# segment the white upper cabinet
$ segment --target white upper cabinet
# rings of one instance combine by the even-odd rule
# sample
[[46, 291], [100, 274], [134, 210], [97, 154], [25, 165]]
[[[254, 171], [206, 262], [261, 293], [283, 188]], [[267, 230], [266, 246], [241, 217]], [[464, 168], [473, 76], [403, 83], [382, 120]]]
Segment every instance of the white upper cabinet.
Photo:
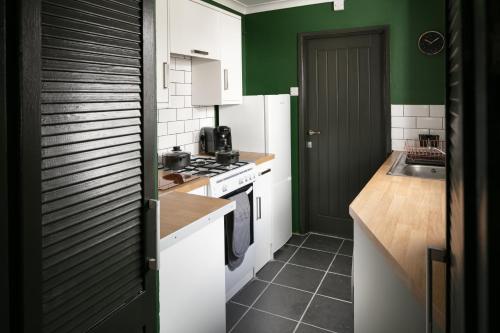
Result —
[[239, 18], [221, 13], [219, 21], [219, 31], [221, 42], [221, 65], [222, 87], [221, 85], [222, 96], [221, 105], [226, 104], [242, 104], [242, 44], [241, 19]]
[[156, 34], [156, 57], [157, 99], [157, 103], [169, 103], [169, 69], [170, 61], [169, 38], [169, 4], [168, 0], [156, 0], [155, 4], [156, 6], [156, 19], [155, 17], [156, 26], [155, 30]]
[[210, 6], [197, 1], [185, 0], [171, 0], [171, 38], [170, 48], [173, 53], [189, 56], [213, 59], [220, 59], [220, 54], [219, 37], [218, 28], [219, 12], [215, 10]]

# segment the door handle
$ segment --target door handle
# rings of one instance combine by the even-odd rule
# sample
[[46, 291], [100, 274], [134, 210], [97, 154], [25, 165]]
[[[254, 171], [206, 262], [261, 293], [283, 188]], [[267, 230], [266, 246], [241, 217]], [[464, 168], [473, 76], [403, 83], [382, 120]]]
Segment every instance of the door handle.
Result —
[[315, 131], [310, 129], [307, 133], [309, 136], [319, 135], [322, 133], [319, 131]]
[[427, 248], [427, 252], [426, 263], [427, 267], [426, 272], [426, 333], [433, 333], [433, 311], [432, 307], [433, 293], [433, 288], [432, 284], [433, 280], [433, 270], [432, 266], [433, 262], [447, 263], [447, 254], [446, 250], [442, 249], [431, 248]]

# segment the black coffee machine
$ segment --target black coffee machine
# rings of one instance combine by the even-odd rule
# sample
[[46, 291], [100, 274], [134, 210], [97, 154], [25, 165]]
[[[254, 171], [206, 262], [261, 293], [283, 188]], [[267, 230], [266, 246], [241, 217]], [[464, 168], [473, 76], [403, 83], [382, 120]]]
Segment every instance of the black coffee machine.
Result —
[[219, 126], [214, 128], [212, 127], [205, 127], [201, 128], [200, 133], [200, 153], [211, 155], [215, 155], [216, 152], [221, 151], [231, 151], [232, 149], [231, 129], [226, 126]]

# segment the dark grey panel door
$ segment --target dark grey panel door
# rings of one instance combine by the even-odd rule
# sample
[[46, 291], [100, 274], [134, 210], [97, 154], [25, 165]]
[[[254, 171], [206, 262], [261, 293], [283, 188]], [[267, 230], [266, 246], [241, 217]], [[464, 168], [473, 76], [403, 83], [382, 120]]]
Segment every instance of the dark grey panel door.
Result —
[[23, 68], [22, 87], [31, 86], [30, 91], [23, 90], [21, 99], [24, 103], [22, 127], [23, 209], [24, 242], [30, 246], [24, 248], [24, 316], [23, 331], [28, 332], [156, 332], [157, 303], [156, 272], [147, 269], [147, 257], [155, 257], [156, 241], [155, 213], [147, 209], [147, 199], [155, 197], [154, 174], [155, 111], [154, 106], [154, 0], [123, 0], [87, 1], [61, 0], [23, 1], [24, 19], [22, 49], [26, 56], [21, 63]]
[[306, 90], [304, 115], [305, 143], [305, 164], [307, 171], [307, 180], [304, 184], [307, 188], [307, 214], [310, 230], [352, 237], [352, 221], [349, 215], [349, 205], [387, 156], [387, 138], [388, 128], [385, 105], [385, 62], [383, 36], [378, 32], [343, 36], [329, 36], [307, 40], [305, 47], [305, 80]]

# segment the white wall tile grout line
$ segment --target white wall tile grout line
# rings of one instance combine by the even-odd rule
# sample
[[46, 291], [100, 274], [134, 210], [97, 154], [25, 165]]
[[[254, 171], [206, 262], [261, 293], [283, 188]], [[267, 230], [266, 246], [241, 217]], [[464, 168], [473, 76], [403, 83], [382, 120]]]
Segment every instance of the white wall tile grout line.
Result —
[[346, 240], [343, 240], [337, 252], [337, 254], [335, 254], [328, 267], [322, 278], [313, 295], [308, 303], [295, 328], [293, 332], [294, 333], [296, 333], [297, 330], [304, 317], [318, 292], [330, 269], [337, 255], [345, 241]]
[[289, 261], [293, 258], [300, 248], [309, 237], [309, 235], [306, 237], [301, 244], [288, 259], [286, 263], [280, 269], [276, 274], [273, 279], [269, 282], [268, 283], [266, 287], [262, 290], [254, 301], [241, 317], [233, 326], [229, 331], [228, 333], [231, 333], [239, 323], [256, 303], [269, 287], [271, 284], [281, 272]]

